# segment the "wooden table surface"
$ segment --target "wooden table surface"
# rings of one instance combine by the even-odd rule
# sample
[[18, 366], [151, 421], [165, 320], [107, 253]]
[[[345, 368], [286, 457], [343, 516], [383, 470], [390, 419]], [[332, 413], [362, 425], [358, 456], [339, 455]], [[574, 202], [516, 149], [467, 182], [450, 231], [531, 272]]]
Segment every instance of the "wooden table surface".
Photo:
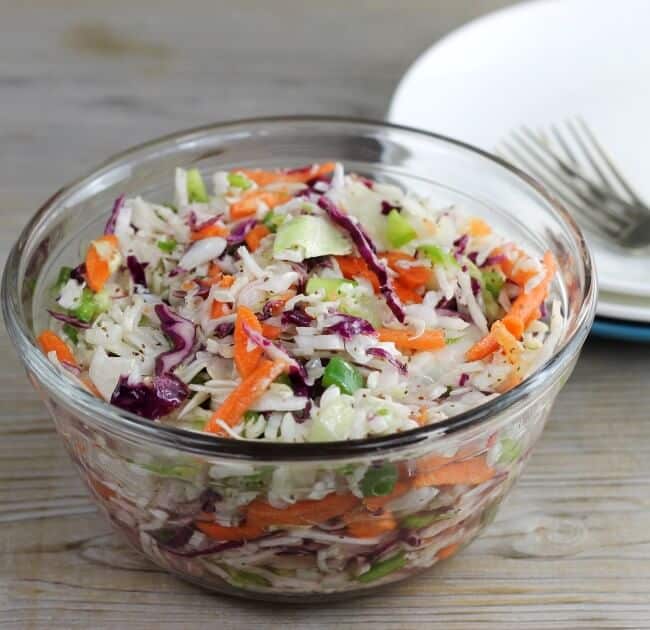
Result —
[[[60, 445], [44, 409], [29, 384], [5, 334], [0, 339], [0, 628], [277, 628], [373, 627], [378, 628], [650, 628], [650, 348], [589, 339], [573, 378], [562, 393], [530, 465], [493, 526], [465, 552], [431, 574], [365, 599], [324, 606], [293, 607], [246, 602], [210, 595], [169, 576], [133, 554], [96, 513]], [[227, 118], [301, 112], [382, 117], [398, 79], [420, 51], [448, 31], [475, 16], [509, 4], [508, 0], [330, 0], [318, 3], [293, 0], [221, 2], [217, 0], [82, 2], [78, 0], [0, 0], [0, 255], [3, 259], [29, 214], [58, 187], [118, 149], [173, 130]]]

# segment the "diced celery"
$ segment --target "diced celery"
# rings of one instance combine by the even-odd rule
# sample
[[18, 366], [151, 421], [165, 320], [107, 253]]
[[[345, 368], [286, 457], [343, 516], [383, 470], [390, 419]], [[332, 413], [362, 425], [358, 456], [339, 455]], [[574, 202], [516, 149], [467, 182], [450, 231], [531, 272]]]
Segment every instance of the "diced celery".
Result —
[[333, 357], [328, 363], [324, 371], [322, 378], [322, 385], [326, 388], [332, 385], [336, 386], [345, 394], [352, 394], [364, 385], [364, 379], [361, 373], [352, 365], [348, 362], [338, 357]]
[[430, 244], [421, 246], [419, 249], [422, 253], [430, 259], [432, 263], [445, 266], [460, 266], [453, 254], [444, 250], [440, 246]]
[[227, 572], [230, 577], [233, 584], [243, 587], [255, 586], [270, 587], [271, 585], [270, 581], [263, 576], [253, 572], [236, 569], [224, 565], [223, 567]]
[[360, 483], [360, 487], [364, 497], [384, 496], [390, 494], [394, 488], [398, 478], [398, 471], [395, 465], [390, 463], [386, 463], [379, 467], [369, 467]]
[[56, 292], [60, 291], [70, 278], [72, 270], [72, 268], [66, 266], [62, 266], [60, 270], [57, 279], [52, 288]]
[[96, 309], [95, 295], [89, 288], [84, 288], [80, 300], [79, 305], [71, 311], [71, 314], [84, 322], [91, 322], [95, 315]]
[[238, 188], [242, 190], [248, 190], [252, 186], [253, 182], [246, 177], [243, 173], [233, 172], [235, 173], [229, 173], [227, 177], [228, 182], [231, 187]]
[[445, 344], [448, 345], [452, 345], [458, 342], [462, 339], [462, 336], [457, 336], [459, 337], [449, 337], [445, 339]]
[[403, 568], [406, 563], [406, 556], [404, 551], [402, 551], [387, 559], [374, 563], [369, 570], [357, 577], [357, 580], [363, 583], [371, 582], [384, 577]]
[[304, 259], [327, 255], [345, 255], [352, 251], [351, 245], [348, 239], [325, 217], [306, 215], [301, 215], [283, 223], [277, 229], [273, 252], [275, 258], [296, 261], [300, 261]]
[[204, 203], [208, 202], [208, 195], [200, 171], [197, 169], [191, 169], [187, 171], [187, 186], [188, 198], [191, 203], [194, 202]]
[[482, 272], [483, 284], [486, 290], [490, 292], [495, 299], [497, 299], [505, 282], [505, 278], [498, 270], [488, 270]]
[[422, 512], [424, 513], [412, 514], [407, 516], [402, 519], [400, 523], [402, 527], [410, 529], [417, 529], [426, 527], [437, 521], [444, 520], [450, 518], [449, 513], [431, 512]]
[[321, 290], [325, 292], [326, 299], [331, 300], [337, 299], [341, 287], [345, 285], [357, 285], [354, 281], [346, 279], [313, 277], [308, 280], [306, 287], [307, 294], [314, 294]]
[[505, 437], [500, 440], [500, 451], [501, 453], [498, 462], [500, 464], [506, 465], [514, 463], [520, 456], [522, 452], [522, 447], [521, 443], [508, 437]]
[[108, 311], [112, 305], [112, 301], [110, 297], [106, 291], [101, 291], [95, 294], [94, 293], [95, 309], [95, 316], [99, 315], [100, 313]]
[[271, 232], [275, 233], [280, 225], [285, 221], [285, 215], [277, 213], [274, 213], [272, 210], [267, 213], [263, 219], [263, 223]]
[[486, 310], [486, 314], [489, 321], [493, 321], [499, 318], [501, 314], [501, 308], [493, 296], [485, 287], [482, 291], [482, 295], [484, 300]]
[[78, 344], [78, 332], [76, 328], [71, 325], [66, 323], [62, 328], [65, 334], [74, 344]]
[[386, 235], [387, 239], [391, 246], [397, 248], [401, 247], [417, 237], [417, 233], [408, 221], [397, 210], [393, 209], [387, 216]]
[[173, 252], [177, 245], [177, 241], [173, 237], [169, 239], [163, 240], [158, 241], [157, 244], [158, 248], [165, 253], [169, 254]]

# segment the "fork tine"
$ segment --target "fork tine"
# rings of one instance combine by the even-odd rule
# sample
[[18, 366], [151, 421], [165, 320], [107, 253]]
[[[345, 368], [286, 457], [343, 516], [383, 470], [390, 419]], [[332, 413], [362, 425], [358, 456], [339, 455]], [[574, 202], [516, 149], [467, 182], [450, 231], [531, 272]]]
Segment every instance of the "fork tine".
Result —
[[[561, 173], [552, 173], [557, 177], [561, 177], [566, 187], [571, 189], [587, 205], [603, 205], [603, 201], [608, 203], [606, 208], [609, 215], [624, 223], [629, 223], [628, 215], [635, 213], [635, 208], [609, 191], [600, 189], [568, 163], [537, 135], [527, 127], [522, 127], [522, 132], [534, 143], [536, 147], [550, 157], [560, 168]], [[566, 142], [562, 141], [563, 147], [573, 162], [577, 164], [577, 160]], [[586, 187], [592, 198], [587, 197], [576, 185], [574, 180], [578, 180]], [[532, 147], [526, 147], [529, 152], [535, 151]], [[561, 139], [560, 132], [556, 130], [556, 135]], [[550, 170], [546, 163], [546, 170]], [[538, 155], [538, 160], [542, 160]], [[615, 212], [615, 208], [620, 211]]]
[[621, 173], [607, 154], [600, 143], [595, 136], [582, 117], [576, 117], [577, 123], [581, 126], [584, 133], [588, 138], [604, 163], [609, 169], [616, 180], [619, 184], [627, 193], [634, 202], [643, 205], [642, 201], [635, 191], [623, 177]]
[[524, 166], [526, 170], [545, 183], [549, 190], [570, 209], [581, 217], [584, 222], [590, 226], [592, 230], [608, 238], [615, 238], [621, 229], [608, 224], [599, 213], [595, 212], [593, 208], [588, 205], [582, 205], [569, 197], [555, 183], [544, 177], [534, 165], [512, 145], [506, 141], [502, 141], [502, 144], [511, 155], [515, 157], [515, 160]]
[[[565, 175], [562, 171], [558, 171], [549, 165], [537, 148], [533, 146], [521, 136], [514, 132], [512, 136], [532, 158], [533, 156], [538, 164], [542, 166], [547, 173], [561, 183], [563, 188], [567, 190], [585, 206], [594, 220], [603, 223], [603, 219], [607, 219], [611, 222], [616, 222], [617, 226], [612, 226], [620, 229], [623, 226], [627, 225], [627, 221], [621, 217], [611, 212], [604, 212], [599, 206], [597, 210], [593, 199], [587, 196], [575, 186], [573, 181]], [[532, 132], [528, 131], [528, 135], [535, 139], [538, 146], [540, 144]], [[541, 174], [537, 176], [543, 181], [548, 182], [548, 178]], [[555, 159], [555, 154], [550, 151], [550, 155]]]
[[573, 152], [563, 136], [556, 125], [552, 125], [551, 128], [557, 142], [562, 148], [572, 163], [576, 165], [579, 164]]
[[613, 192], [615, 190], [611, 183], [589, 149], [586, 143], [571, 120], [567, 120], [566, 123], [567, 128], [573, 137], [584, 156], [590, 164], [606, 189]]

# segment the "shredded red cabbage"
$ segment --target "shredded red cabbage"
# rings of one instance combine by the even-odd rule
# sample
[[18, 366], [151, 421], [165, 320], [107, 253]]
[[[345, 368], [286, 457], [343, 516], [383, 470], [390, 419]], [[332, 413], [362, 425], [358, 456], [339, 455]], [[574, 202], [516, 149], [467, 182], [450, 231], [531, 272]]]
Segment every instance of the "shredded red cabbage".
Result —
[[468, 259], [475, 264], [477, 264], [478, 254], [478, 252], [474, 251], [469, 253], [468, 252], [467, 257]]
[[313, 318], [303, 309], [305, 308], [298, 305], [293, 308], [293, 309], [283, 312], [281, 318], [281, 323], [284, 325], [292, 324], [296, 326], [307, 327], [311, 325]]
[[172, 343], [173, 346], [172, 350], [161, 353], [156, 357], [155, 366], [155, 372], [158, 376], [166, 374], [170, 372], [189, 356], [195, 343], [195, 327], [193, 323], [175, 313], [171, 308], [164, 304], [156, 304], [155, 311], [160, 321], [162, 330]]
[[283, 300], [268, 300], [264, 305], [261, 312], [257, 314], [258, 320], [263, 321], [273, 317], [276, 311], [283, 306], [284, 302]]
[[545, 301], [542, 301], [540, 305], [540, 317], [545, 319], [548, 315], [548, 309]]
[[128, 255], [126, 261], [128, 269], [135, 284], [147, 288], [147, 283], [145, 273], [145, 268], [148, 263], [140, 263], [136, 256], [132, 255]]
[[436, 308], [435, 310], [436, 314], [441, 316], [448, 317], [453, 317], [462, 319], [464, 321], [471, 323], [471, 317], [467, 314], [461, 312], [457, 310], [448, 309], [444, 308]]
[[284, 361], [290, 368], [292, 373], [304, 375], [305, 371], [304, 367], [285, 349], [278, 344], [271, 341], [258, 332], [254, 330], [244, 323], [243, 330], [251, 342], [262, 348], [271, 359]]
[[496, 254], [487, 257], [482, 266], [489, 266], [501, 264], [507, 260], [507, 256], [504, 254]]
[[376, 254], [376, 249], [371, 240], [359, 224], [341, 210], [327, 197], [321, 195], [318, 204], [338, 226], [346, 230], [354, 242], [361, 256], [369, 267], [377, 276], [380, 286], [380, 290], [385, 299], [388, 306], [400, 323], [405, 322], [405, 313], [398, 297], [392, 288], [386, 267]]
[[221, 339], [227, 336], [232, 335], [234, 331], [234, 327], [235, 327], [233, 322], [225, 322], [216, 326], [214, 333], [215, 337]]
[[460, 375], [459, 382], [459, 386], [462, 387], [467, 383], [470, 377], [468, 373], [463, 373]]
[[456, 298], [454, 297], [447, 299], [443, 297], [436, 305], [436, 309], [442, 309], [452, 311], [457, 311], [458, 309]]
[[366, 350], [367, 354], [386, 361], [390, 364], [394, 366], [402, 375], [407, 375], [408, 372], [406, 364], [400, 361], [383, 348], [377, 347], [371, 347]]
[[144, 383], [130, 384], [127, 376], [121, 376], [111, 398], [111, 404], [148, 419], [156, 420], [170, 413], [182, 404], [190, 394], [186, 385], [175, 376], [167, 374], [162, 376], [157, 376], [152, 379], [151, 385]]
[[84, 283], [86, 280], [85, 276], [86, 270], [85, 263], [81, 263], [81, 264], [74, 268], [70, 273], [70, 277], [80, 283]]
[[466, 248], [469, 241], [469, 237], [467, 234], [463, 234], [463, 235], [454, 241], [453, 244], [456, 249], [456, 253], [460, 254], [464, 253]]
[[116, 222], [120, 212], [124, 204], [125, 196], [123, 193], [115, 201], [109, 218], [104, 230], [104, 234], [108, 235], [110, 234], [114, 234], [116, 225]]
[[240, 222], [235, 225], [227, 237], [227, 241], [229, 245], [237, 245], [244, 242], [245, 238], [249, 231], [253, 229], [257, 223], [257, 219], [247, 219]]
[[191, 231], [199, 231], [214, 224], [220, 220], [223, 215], [219, 214], [206, 220], [202, 222], [198, 222], [196, 213], [194, 211], [190, 211], [188, 218], [188, 224]]
[[86, 329], [90, 328], [90, 323], [84, 322], [76, 317], [51, 310], [46, 311], [55, 319], [61, 321], [74, 327], [82, 329]]
[[336, 323], [325, 328], [323, 332], [328, 333], [333, 333], [337, 334], [347, 341], [354, 336], [359, 334], [370, 335], [376, 335], [375, 329], [367, 320], [357, 317], [340, 313], [336, 315], [340, 318]]
[[477, 296], [481, 291], [481, 285], [479, 281], [476, 278], [472, 277], [470, 281], [471, 287], [472, 292], [474, 296]]
[[401, 212], [402, 208], [398, 205], [389, 203], [388, 201], [383, 200], [381, 203], [381, 211], [382, 215], [388, 215], [392, 210], [396, 210], [397, 212]]

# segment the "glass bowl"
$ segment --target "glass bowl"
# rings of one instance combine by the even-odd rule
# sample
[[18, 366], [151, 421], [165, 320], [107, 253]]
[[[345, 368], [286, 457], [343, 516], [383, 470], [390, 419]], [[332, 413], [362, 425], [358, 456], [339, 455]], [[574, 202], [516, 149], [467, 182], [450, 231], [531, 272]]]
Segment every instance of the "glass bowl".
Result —
[[[168, 136], [124, 152], [52, 196], [29, 222], [9, 256], [2, 282], [2, 307], [8, 330], [33, 384], [46, 403], [66, 447], [95, 500], [117, 530], [154, 563], [210, 590], [256, 598], [302, 602], [362, 593], [423, 571], [457, 553], [485, 527], [521, 472], [541, 432], [555, 398], [570, 375], [594, 317], [596, 284], [591, 256], [576, 224], [537, 182], [497, 158], [453, 140], [417, 130], [361, 120], [308, 117], [247, 120], [209, 126]], [[116, 196], [140, 194], [161, 202], [171, 197], [175, 166], [199, 168], [203, 173], [237, 167], [280, 167], [339, 160], [347, 169], [434, 197], [441, 205], [457, 203], [539, 255], [550, 248], [561, 267], [552, 289], [562, 304], [565, 326], [551, 357], [520, 385], [486, 404], [435, 425], [385, 437], [344, 442], [292, 444], [230, 440], [168, 427], [134, 416], [93, 397], [56, 369], [34, 344], [35, 332], [44, 327], [49, 289], [61, 264], [75, 265], [89, 240], [100, 232]], [[375, 479], [379, 496], [364, 500], [347, 489], [363, 485], [363, 479]], [[246, 520], [237, 528], [223, 518], [241, 508]]]

